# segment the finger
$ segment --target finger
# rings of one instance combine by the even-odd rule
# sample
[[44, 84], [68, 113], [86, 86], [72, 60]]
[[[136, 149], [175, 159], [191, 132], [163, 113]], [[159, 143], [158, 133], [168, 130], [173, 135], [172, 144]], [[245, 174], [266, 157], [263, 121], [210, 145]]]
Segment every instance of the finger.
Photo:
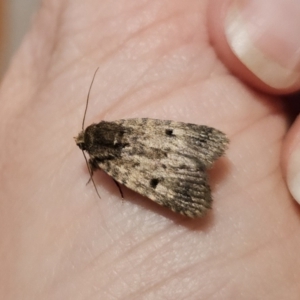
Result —
[[265, 92], [277, 94], [291, 93], [300, 89], [300, 41], [299, 37], [300, 23], [300, 2], [292, 0], [211, 0], [208, 15], [210, 35], [217, 51], [219, 55], [230, 70], [250, 85]]
[[282, 163], [283, 169], [286, 179], [289, 190], [295, 200], [300, 204], [300, 117], [298, 117], [289, 131], [286, 137], [284, 144], [282, 153], [283, 155]]

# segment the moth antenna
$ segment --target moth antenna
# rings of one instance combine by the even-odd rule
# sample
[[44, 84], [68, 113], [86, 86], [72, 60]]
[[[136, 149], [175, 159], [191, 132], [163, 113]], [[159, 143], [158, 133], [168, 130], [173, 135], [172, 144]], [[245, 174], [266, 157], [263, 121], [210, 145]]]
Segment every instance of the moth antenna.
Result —
[[84, 126], [86, 115], [87, 110], [89, 101], [90, 94], [93, 83], [98, 70], [99, 70], [99, 67], [98, 67], [95, 72], [93, 76], [92, 81], [90, 85], [87, 97], [86, 105], [83, 119], [82, 126], [82, 131], [84, 131]]
[[95, 183], [93, 179], [92, 172], [92, 171], [89, 164], [85, 154], [83, 150], [82, 152], [86, 162], [87, 166], [90, 176], [90, 180], [91, 180], [93, 184], [97, 194], [100, 199], [101, 199], [100, 195], [98, 191]]

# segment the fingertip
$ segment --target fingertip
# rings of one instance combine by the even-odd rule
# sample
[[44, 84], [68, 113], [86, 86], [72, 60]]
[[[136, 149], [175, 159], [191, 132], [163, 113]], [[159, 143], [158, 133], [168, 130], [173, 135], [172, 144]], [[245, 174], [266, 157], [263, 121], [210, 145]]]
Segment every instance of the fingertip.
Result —
[[232, 72], [252, 86], [265, 92], [276, 94], [282, 94], [291, 93], [300, 89], [300, 40], [296, 37], [299, 35], [300, 21], [300, 2], [290, 0], [286, 1], [278, 0], [268, 0], [264, 1], [258, 0], [214, 0], [210, 2], [208, 14], [210, 36], [216, 50], [223, 61]]
[[282, 167], [283, 171], [287, 184], [289, 190], [294, 199], [300, 204], [300, 118], [298, 118], [290, 129], [286, 137], [283, 145], [282, 154]]

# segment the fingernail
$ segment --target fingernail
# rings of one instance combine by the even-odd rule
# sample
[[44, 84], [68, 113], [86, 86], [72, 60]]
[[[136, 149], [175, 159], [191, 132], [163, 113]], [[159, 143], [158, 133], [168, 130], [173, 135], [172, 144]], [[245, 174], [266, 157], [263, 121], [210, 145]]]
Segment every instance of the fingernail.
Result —
[[294, 199], [300, 204], [300, 149], [299, 151], [295, 151], [291, 154], [287, 170], [287, 182], [289, 190]]
[[243, 64], [262, 81], [266, 84], [277, 89], [284, 89], [294, 86], [300, 79], [300, 40], [299, 36], [300, 28], [300, 2], [292, 0], [234, 0], [230, 6], [225, 22], [225, 32], [228, 43], [231, 49]]

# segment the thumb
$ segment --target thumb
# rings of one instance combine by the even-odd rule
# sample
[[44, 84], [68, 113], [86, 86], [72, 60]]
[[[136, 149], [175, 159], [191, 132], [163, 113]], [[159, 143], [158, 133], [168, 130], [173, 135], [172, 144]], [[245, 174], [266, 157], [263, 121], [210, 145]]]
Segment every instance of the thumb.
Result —
[[300, 25], [300, 2], [291, 0], [213, 0], [209, 3], [209, 28], [211, 37], [217, 52], [229, 69], [239, 77], [250, 85], [264, 92], [276, 94], [286, 94], [294, 92], [300, 89], [300, 41], [299, 37]]

